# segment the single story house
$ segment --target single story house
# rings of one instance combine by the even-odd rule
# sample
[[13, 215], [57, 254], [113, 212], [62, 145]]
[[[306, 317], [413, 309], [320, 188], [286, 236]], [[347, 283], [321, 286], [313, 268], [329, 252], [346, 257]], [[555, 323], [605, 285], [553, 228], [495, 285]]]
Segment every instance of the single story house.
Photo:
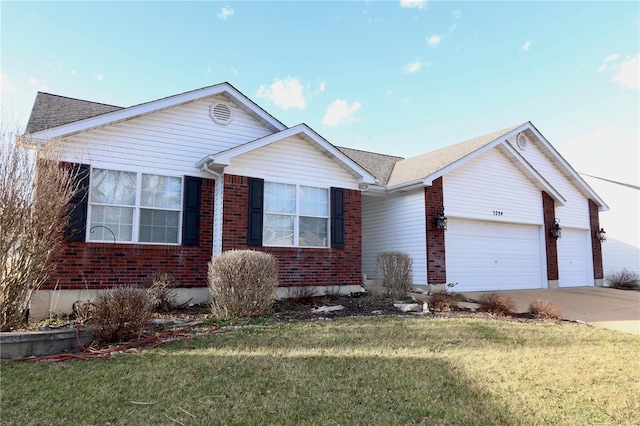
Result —
[[138, 283], [160, 272], [172, 272], [181, 285], [179, 298], [199, 302], [207, 300], [207, 263], [226, 249], [253, 249], [272, 253], [279, 261], [283, 297], [288, 286], [311, 285], [321, 288], [339, 286], [344, 293], [360, 290], [363, 275], [376, 279], [375, 258], [382, 251], [404, 251], [414, 260], [414, 286], [457, 282], [456, 291], [490, 290], [602, 285], [602, 253], [596, 230], [600, 229], [598, 213], [609, 208], [530, 122], [411, 158], [403, 158], [334, 146], [305, 124], [287, 127], [228, 83], [223, 83], [125, 108], [38, 92], [24, 137], [34, 143], [58, 140], [63, 148], [63, 161], [79, 167], [83, 190], [71, 205], [72, 217], [57, 270], [46, 287], [33, 298], [31, 313], [67, 310], [74, 301], [91, 297], [101, 288]]

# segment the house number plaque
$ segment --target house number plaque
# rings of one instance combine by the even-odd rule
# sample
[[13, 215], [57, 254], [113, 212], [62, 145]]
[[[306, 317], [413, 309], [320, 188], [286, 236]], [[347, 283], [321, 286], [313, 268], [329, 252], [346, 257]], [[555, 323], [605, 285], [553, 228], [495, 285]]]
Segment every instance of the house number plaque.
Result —
[[503, 216], [503, 211], [498, 211], [494, 210], [493, 212], [493, 216]]

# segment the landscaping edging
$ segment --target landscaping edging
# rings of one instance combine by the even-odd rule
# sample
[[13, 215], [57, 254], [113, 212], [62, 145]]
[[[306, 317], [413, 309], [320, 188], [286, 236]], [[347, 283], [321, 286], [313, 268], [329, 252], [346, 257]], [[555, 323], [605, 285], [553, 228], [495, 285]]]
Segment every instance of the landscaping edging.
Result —
[[[79, 348], [78, 339], [78, 331], [74, 328], [64, 328], [66, 329], [20, 332], [0, 332], [0, 357], [3, 359], [8, 359], [55, 354]], [[79, 330], [79, 339], [83, 345], [89, 344], [93, 340], [86, 329]]]

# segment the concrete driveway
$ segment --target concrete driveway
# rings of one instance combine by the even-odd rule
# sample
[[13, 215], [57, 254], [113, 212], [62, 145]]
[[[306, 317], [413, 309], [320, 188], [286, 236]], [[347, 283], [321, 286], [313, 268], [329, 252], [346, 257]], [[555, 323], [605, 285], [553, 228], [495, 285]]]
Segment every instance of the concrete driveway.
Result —
[[[517, 312], [526, 312], [530, 304], [536, 300], [546, 300], [560, 307], [563, 319], [581, 321], [598, 326], [633, 334], [640, 336], [640, 291], [619, 290], [600, 287], [579, 287], [575, 288], [497, 291], [514, 299]], [[469, 292], [464, 294], [468, 299], [477, 300], [484, 292]]]

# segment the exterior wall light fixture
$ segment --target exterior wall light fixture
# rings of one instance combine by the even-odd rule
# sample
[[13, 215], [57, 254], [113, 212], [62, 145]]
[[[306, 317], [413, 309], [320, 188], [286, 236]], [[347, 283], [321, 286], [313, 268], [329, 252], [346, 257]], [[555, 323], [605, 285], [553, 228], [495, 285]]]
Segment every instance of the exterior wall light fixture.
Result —
[[444, 214], [444, 207], [440, 207], [439, 211], [438, 212], [438, 216], [435, 221], [435, 222], [437, 229], [442, 230], [447, 230], [447, 218]]
[[599, 241], [602, 242], [606, 240], [606, 231], [602, 228], [599, 229], [601, 230], [596, 231], [596, 236]]
[[561, 228], [559, 225], [559, 220], [557, 219], [556, 218], [553, 226], [550, 231], [552, 236], [557, 240], [559, 238], [561, 238]]

